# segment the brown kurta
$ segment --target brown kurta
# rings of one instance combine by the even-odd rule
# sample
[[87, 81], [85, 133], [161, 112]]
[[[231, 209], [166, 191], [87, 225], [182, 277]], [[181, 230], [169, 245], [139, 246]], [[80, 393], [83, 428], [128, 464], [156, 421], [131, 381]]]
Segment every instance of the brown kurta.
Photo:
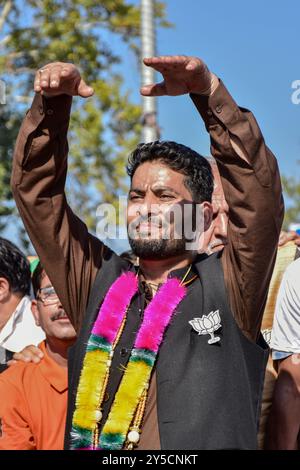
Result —
[[[227, 202], [230, 208], [228, 234], [228, 244], [224, 250], [222, 258], [225, 280], [231, 307], [237, 322], [244, 334], [255, 341], [259, 332], [269, 283], [274, 263], [283, 214], [283, 206], [280, 181], [276, 160], [265, 144], [259, 128], [251, 112], [238, 107], [221, 81], [219, 86], [211, 96], [190, 95], [203, 119], [211, 139], [211, 152], [217, 161]], [[88, 232], [86, 226], [74, 214], [67, 203], [64, 190], [67, 167], [67, 134], [72, 99], [64, 94], [47, 100], [36, 94], [32, 107], [25, 118], [16, 143], [12, 180], [12, 190], [23, 221], [42, 263], [75, 327], [79, 329], [83, 319], [91, 287], [106, 251], [106, 246]], [[152, 379], [140, 448], [159, 448], [159, 440], [156, 410], [156, 387]], [[232, 140], [238, 143], [247, 161], [239, 157], [232, 145]]]

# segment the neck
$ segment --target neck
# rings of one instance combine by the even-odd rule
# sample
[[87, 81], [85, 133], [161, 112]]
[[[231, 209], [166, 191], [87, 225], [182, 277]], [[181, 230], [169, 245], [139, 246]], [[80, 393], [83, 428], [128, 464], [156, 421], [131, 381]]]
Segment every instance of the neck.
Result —
[[188, 254], [184, 253], [185, 254], [174, 257], [162, 260], [150, 260], [140, 259], [140, 268], [146, 281], [149, 281], [155, 283], [160, 283], [165, 282], [167, 278], [169, 273], [174, 270], [186, 267], [192, 263], [195, 258], [195, 253]]
[[0, 302], [0, 331], [2, 330], [8, 321], [15, 311], [17, 307], [22, 299], [23, 298], [14, 294], [10, 294], [8, 299], [7, 299], [3, 302], [4, 303]]
[[70, 346], [74, 343], [75, 339], [67, 340], [61, 340], [56, 338], [48, 337], [46, 339], [46, 345], [47, 351], [50, 357], [59, 365], [63, 367], [67, 367], [68, 363], [68, 350]]

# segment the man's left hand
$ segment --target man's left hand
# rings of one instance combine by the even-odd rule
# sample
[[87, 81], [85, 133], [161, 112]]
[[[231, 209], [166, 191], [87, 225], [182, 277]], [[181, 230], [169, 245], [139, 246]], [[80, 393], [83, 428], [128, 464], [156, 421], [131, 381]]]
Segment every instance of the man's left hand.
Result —
[[25, 347], [22, 351], [14, 353], [13, 358], [9, 361], [7, 363], [8, 366], [10, 366], [17, 363], [18, 362], [27, 362], [39, 363], [44, 356], [43, 352], [37, 347], [33, 345], [28, 345], [30, 346]]
[[145, 96], [161, 96], [165, 95], [174, 96], [190, 93], [201, 94], [208, 94], [214, 91], [219, 82], [216, 76], [210, 72], [205, 63], [200, 59], [196, 57], [184, 56], [159, 56], [161, 57], [144, 58], [144, 64], [153, 68], [162, 74], [164, 80], [161, 83], [148, 85], [141, 88], [141, 94]]
[[297, 232], [293, 231], [289, 231], [289, 232], [282, 231], [280, 234], [278, 246], [283, 246], [289, 242], [294, 242], [296, 246], [298, 246], [300, 249], [300, 236]]

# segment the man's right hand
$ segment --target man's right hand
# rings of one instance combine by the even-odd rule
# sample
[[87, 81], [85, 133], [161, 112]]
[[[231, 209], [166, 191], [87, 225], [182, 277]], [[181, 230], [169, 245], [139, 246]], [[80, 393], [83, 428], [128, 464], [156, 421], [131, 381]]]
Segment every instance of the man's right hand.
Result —
[[80, 96], [84, 98], [92, 96], [94, 92], [93, 88], [87, 85], [81, 77], [81, 75], [79, 71], [73, 64], [60, 62], [53, 62], [55, 63], [50, 63], [38, 70], [35, 76], [34, 87], [34, 91], [48, 97], [56, 96], [62, 94], [66, 94], [72, 96]]
[[289, 242], [293, 241], [297, 247], [298, 246], [300, 249], [300, 236], [297, 232], [293, 231], [285, 232], [286, 231], [281, 231], [278, 244], [279, 246], [283, 246]]

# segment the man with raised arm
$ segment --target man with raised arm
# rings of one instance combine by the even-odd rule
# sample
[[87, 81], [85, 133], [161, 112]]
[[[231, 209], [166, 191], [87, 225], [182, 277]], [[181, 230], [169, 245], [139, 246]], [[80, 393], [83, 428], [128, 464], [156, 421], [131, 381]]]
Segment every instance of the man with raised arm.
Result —
[[191, 230], [182, 230], [182, 236], [178, 237], [178, 213], [181, 226], [195, 225], [201, 235], [209, 229], [212, 215], [211, 197], [213, 189], [213, 180], [209, 162], [189, 148], [174, 142], [157, 142], [138, 145], [129, 158], [127, 168], [131, 183], [128, 199], [128, 233], [132, 250], [139, 259], [138, 268], [118, 256], [91, 234], [68, 206], [64, 190], [67, 168], [67, 134], [73, 95], [89, 98], [94, 92], [84, 81], [75, 65], [64, 63], [50, 63], [37, 72], [34, 86], [36, 95], [20, 131], [15, 150], [12, 187], [19, 210], [31, 239], [61, 301], [80, 336], [70, 356], [70, 388], [65, 447], [73, 449], [250, 449], [256, 448], [256, 436], [267, 351], [258, 334], [275, 257], [283, 213], [281, 186], [276, 160], [266, 145], [254, 117], [248, 110], [238, 107], [222, 83], [199, 58], [183, 56], [165, 56], [145, 59], [144, 63], [162, 74], [164, 81], [141, 88], [144, 96], [176, 95], [189, 94], [210, 133], [212, 153], [217, 162], [229, 208], [228, 241], [223, 250], [210, 256], [197, 254], [199, 244], [190, 242], [198, 235]]

